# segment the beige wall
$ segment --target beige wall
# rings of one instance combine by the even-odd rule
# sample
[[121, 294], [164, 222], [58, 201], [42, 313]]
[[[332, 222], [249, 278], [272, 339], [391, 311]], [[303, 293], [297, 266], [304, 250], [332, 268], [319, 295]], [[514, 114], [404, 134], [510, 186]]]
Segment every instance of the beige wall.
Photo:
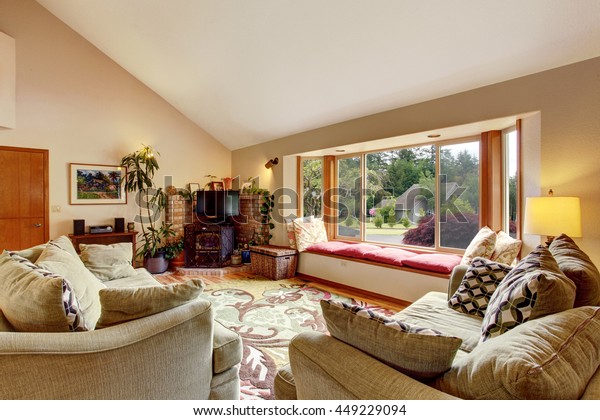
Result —
[[190, 182], [205, 183], [204, 176], [209, 173], [222, 177], [230, 175], [231, 152], [93, 46], [32, 0], [0, 0], [0, 30], [16, 40], [17, 69], [16, 102], [16, 129], [0, 129], [0, 145], [50, 149], [50, 206], [60, 206], [61, 211], [50, 213], [50, 237], [72, 232], [72, 219], [83, 218], [87, 224], [112, 224], [114, 217], [124, 217], [130, 221], [137, 212], [133, 197], [129, 197], [129, 205], [95, 205], [75, 206], [69, 205], [68, 186], [68, 163], [118, 164], [122, 156], [139, 148], [143, 144], [151, 145], [160, 152], [158, 182], [162, 187], [164, 175], [172, 175], [176, 186], [183, 187]]
[[[288, 172], [280, 164], [271, 171], [264, 168], [264, 163], [271, 157], [299, 154], [303, 152], [437, 129], [539, 111], [528, 118], [524, 139], [525, 193], [529, 195], [539, 195], [552, 188], [557, 196], [579, 195], [582, 205], [583, 237], [575, 240], [600, 266], [600, 224], [596, 220], [600, 212], [600, 185], [598, 181], [600, 156], [600, 57], [587, 61], [434, 100], [301, 133], [267, 143], [233, 151], [232, 170], [243, 178], [252, 175], [261, 177], [261, 186], [273, 190], [284, 186], [284, 172], [289, 180]], [[277, 240], [282, 243], [282, 235], [278, 231]]]

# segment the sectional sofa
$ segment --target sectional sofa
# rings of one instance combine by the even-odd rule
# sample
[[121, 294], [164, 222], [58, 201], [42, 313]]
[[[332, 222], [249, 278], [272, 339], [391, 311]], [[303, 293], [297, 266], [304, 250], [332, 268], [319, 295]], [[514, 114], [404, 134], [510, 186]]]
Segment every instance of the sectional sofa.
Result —
[[238, 373], [242, 355], [241, 337], [215, 321], [211, 303], [201, 298], [203, 283], [199, 280], [165, 286], [161, 285], [144, 269], [134, 269], [131, 265], [131, 244], [97, 245], [82, 246], [81, 256], [77, 254], [69, 238], [63, 236], [47, 243], [19, 252], [4, 251], [0, 256], [0, 399], [121, 399], [134, 400], [157, 399], [239, 399], [240, 386]]
[[548, 248], [538, 247], [514, 266], [475, 256], [468, 265], [459, 265], [453, 271], [447, 293], [430, 292], [393, 317], [384, 317], [368, 309], [329, 301], [321, 302], [329, 333], [303, 333], [295, 337], [289, 345], [290, 364], [280, 370], [275, 380], [275, 394], [278, 399], [374, 399], [401, 400], [424, 399], [600, 399], [600, 274], [587, 255], [567, 236], [561, 234]]

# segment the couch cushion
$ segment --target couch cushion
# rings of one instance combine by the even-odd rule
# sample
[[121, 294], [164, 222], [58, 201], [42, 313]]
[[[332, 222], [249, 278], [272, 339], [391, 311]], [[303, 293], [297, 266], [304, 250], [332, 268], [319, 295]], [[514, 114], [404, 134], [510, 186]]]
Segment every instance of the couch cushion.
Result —
[[521, 249], [522, 241], [511, 237], [510, 235], [503, 231], [499, 231], [496, 235], [496, 241], [493, 253], [489, 259], [508, 265], [512, 264], [515, 259], [518, 255]]
[[441, 374], [449, 369], [462, 341], [460, 338], [445, 335], [433, 329], [414, 327], [400, 321], [377, 314], [363, 307], [350, 305], [344, 303], [324, 300], [320, 303], [329, 332], [332, 336], [366, 353], [388, 365], [414, 378], [421, 379], [429, 379]]
[[100, 291], [101, 314], [96, 327], [100, 329], [168, 310], [184, 304], [196, 299], [201, 293], [205, 284], [199, 279], [192, 279], [183, 283], [177, 283], [161, 286], [130, 287], [114, 288], [105, 288]]
[[38, 266], [53, 273], [60, 275], [68, 279], [72, 286], [81, 306], [81, 310], [84, 315], [86, 323], [88, 329], [94, 329], [96, 323], [100, 315], [100, 301], [98, 291], [107, 287], [88, 270], [77, 256], [73, 256], [71, 252], [59, 248], [53, 240], [46, 247], [36, 262]]
[[469, 265], [474, 257], [492, 258], [491, 257], [494, 251], [497, 238], [496, 233], [488, 227], [482, 227], [472, 240], [465, 250], [464, 254], [460, 263], [465, 265]]
[[598, 270], [587, 255], [579, 248], [571, 238], [563, 234], [554, 239], [549, 248], [550, 251], [556, 260], [562, 272], [574, 282], [577, 288], [574, 307], [590, 305], [600, 305], [600, 274]]
[[339, 251], [354, 245], [343, 242], [335, 241], [329, 241], [310, 245], [305, 250], [309, 251], [322, 253], [327, 254], [335, 254]]
[[455, 266], [459, 265], [461, 261], [461, 257], [453, 254], [424, 253], [403, 260], [403, 265], [414, 268], [429, 271], [445, 274], [447, 274], [451, 272]]
[[16, 254], [29, 260], [30, 262], [35, 263], [45, 248], [47, 244], [41, 244], [22, 250], [18, 251], [14, 251]]
[[438, 389], [459, 397], [469, 399], [577, 399], [582, 396], [588, 383], [600, 365], [600, 307], [581, 307], [557, 313], [533, 320], [519, 326], [494, 339], [483, 342], [469, 354], [456, 360], [451, 370], [435, 382], [434, 386]]
[[364, 258], [376, 262], [398, 266], [402, 266], [405, 259], [419, 255], [418, 254], [407, 250], [396, 248], [381, 248], [381, 249], [370, 251], [365, 253]]
[[475, 257], [468, 268], [458, 288], [448, 302], [449, 307], [458, 311], [469, 314], [478, 316], [483, 318], [490, 300], [498, 285], [511, 270], [511, 266], [479, 257]]
[[116, 243], [111, 245], [91, 244], [80, 244], [80, 257], [85, 266], [98, 278], [104, 281], [133, 276], [135, 276], [135, 270], [132, 266], [133, 252], [131, 243]]
[[5, 251], [0, 255], [0, 308], [5, 318], [17, 332], [58, 332], [81, 331], [86, 330], [84, 317], [79, 308], [79, 303], [70, 283], [66, 278], [39, 268], [26, 259], [16, 254]]
[[366, 254], [369, 252], [381, 250], [381, 247], [372, 244], [364, 243], [355, 243], [347, 247], [340, 249], [335, 252], [336, 255], [347, 256], [345, 257], [364, 259]]
[[460, 349], [469, 353], [478, 343], [481, 335], [481, 328], [482, 318], [458, 312], [448, 307], [447, 302], [448, 298], [447, 293], [439, 292], [429, 292], [403, 310], [392, 316], [393, 318], [414, 326], [419, 327], [435, 329], [447, 335], [456, 336], [463, 340]]
[[490, 300], [482, 324], [482, 341], [498, 336], [510, 329], [531, 319], [572, 308], [575, 297], [575, 284], [563, 274], [548, 249], [540, 245], [521, 261], [503, 280]]
[[213, 374], [219, 374], [241, 363], [243, 350], [240, 336], [236, 333], [228, 329], [215, 320], [213, 334]]

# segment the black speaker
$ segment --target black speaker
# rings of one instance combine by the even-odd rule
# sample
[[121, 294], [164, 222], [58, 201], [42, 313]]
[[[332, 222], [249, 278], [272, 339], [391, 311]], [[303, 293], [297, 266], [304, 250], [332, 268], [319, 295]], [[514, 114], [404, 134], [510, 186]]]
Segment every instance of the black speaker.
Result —
[[115, 232], [120, 233], [124, 232], [125, 230], [125, 225], [124, 218], [116, 218], [114, 219], [115, 223]]
[[73, 231], [74, 235], [84, 235], [85, 233], [85, 220], [83, 219], [74, 219], [73, 222]]

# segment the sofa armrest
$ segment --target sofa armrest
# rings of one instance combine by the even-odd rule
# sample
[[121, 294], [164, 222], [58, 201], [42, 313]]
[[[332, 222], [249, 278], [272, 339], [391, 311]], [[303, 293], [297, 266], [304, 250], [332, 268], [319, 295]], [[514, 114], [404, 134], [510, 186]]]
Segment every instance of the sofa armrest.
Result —
[[212, 373], [213, 316], [211, 302], [200, 299], [161, 313], [103, 329], [85, 332], [47, 333], [0, 332], [0, 398], [7, 399], [204, 399], [209, 398]]
[[344, 400], [353, 399], [378, 400], [451, 399], [455, 398], [407, 376], [355, 348], [324, 334], [312, 332], [298, 334], [291, 342], [289, 348], [290, 363], [295, 382], [298, 399], [321, 399]]
[[460, 285], [463, 278], [468, 268], [468, 265], [459, 265], [454, 267], [453, 271], [451, 273], [450, 279], [448, 285], [448, 300], [452, 297]]

